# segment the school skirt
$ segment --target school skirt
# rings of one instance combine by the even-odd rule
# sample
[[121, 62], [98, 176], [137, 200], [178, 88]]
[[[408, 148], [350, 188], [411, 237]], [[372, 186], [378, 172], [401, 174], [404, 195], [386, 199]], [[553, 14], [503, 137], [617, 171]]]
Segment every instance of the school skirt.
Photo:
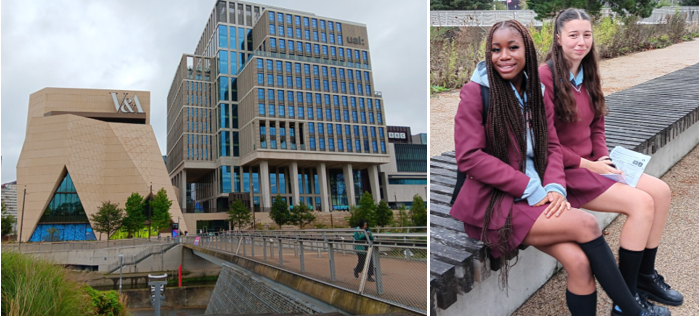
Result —
[[[510, 250], [514, 250], [521, 244], [535, 222], [549, 204], [537, 207], [533, 207], [529, 206], [526, 200], [513, 202], [512, 211], [512, 220], [513, 234], [509, 244]], [[472, 238], [480, 240], [483, 232], [482, 224], [480, 225], [475, 225], [464, 223], [464, 228], [467, 235]], [[493, 243], [498, 242], [498, 230], [490, 229], [486, 231], [486, 236], [489, 242]], [[501, 257], [503, 255], [498, 248], [490, 248], [491, 255], [495, 258]]]
[[579, 208], [596, 198], [609, 189], [616, 182], [601, 175], [584, 168], [573, 168], [571, 169], [566, 169], [565, 171], [567, 194], [567, 199], [573, 208]]

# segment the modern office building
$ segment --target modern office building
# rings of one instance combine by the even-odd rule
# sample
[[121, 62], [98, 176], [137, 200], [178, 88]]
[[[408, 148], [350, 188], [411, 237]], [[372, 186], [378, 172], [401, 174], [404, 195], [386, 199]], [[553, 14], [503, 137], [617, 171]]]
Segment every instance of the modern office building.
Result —
[[[95, 214], [103, 202], [110, 201], [123, 208], [127, 198], [135, 191], [149, 198], [151, 184], [154, 193], [163, 187], [173, 202], [170, 212], [175, 223], [182, 216], [175, 188], [171, 184], [150, 121], [150, 93], [145, 91], [54, 88], [45, 88], [30, 95], [29, 102], [26, 137], [17, 165], [17, 189], [26, 189], [24, 213], [20, 212], [18, 218], [22, 241], [43, 241], [51, 233], [51, 240], [107, 240], [107, 236], [94, 232], [89, 217]], [[18, 200], [17, 211], [22, 211], [23, 200]], [[187, 230], [187, 224], [181, 223], [180, 228]]]
[[17, 185], [16, 180], [8, 183], [2, 184], [1, 189], [1, 202], [4, 204], [7, 214], [12, 215], [16, 217], [17, 213]]
[[[208, 217], [211, 222], [224, 219], [229, 203], [229, 195], [248, 196], [251, 207], [256, 211], [268, 211], [275, 196], [280, 195], [290, 206], [302, 201], [320, 211], [340, 210], [355, 204], [363, 192], [370, 192], [377, 202], [380, 198], [378, 166], [389, 162], [388, 137], [385, 124], [385, 110], [381, 94], [375, 90], [367, 29], [365, 25], [310, 13], [243, 2], [217, 1], [193, 54], [184, 54], [176, 71], [167, 101], [167, 167], [172, 183], [180, 189], [182, 197], [190, 197], [187, 193], [194, 193], [195, 200], [181, 200], [183, 211], [187, 212], [211, 212], [221, 217]], [[190, 192], [188, 184], [194, 184], [195, 190]]]
[[417, 193], [426, 201], [427, 195], [427, 147], [426, 143], [415, 142], [422, 139], [419, 136], [427, 134], [423, 134], [411, 135], [411, 131], [410, 127], [398, 126], [388, 126], [387, 129], [390, 142], [388, 147], [390, 158], [389, 164], [383, 165], [380, 170], [381, 198], [387, 202], [391, 208], [396, 209], [401, 205], [405, 205], [409, 209], [412, 205], [413, 198]]
[[420, 133], [418, 134], [412, 135], [412, 143], [417, 144], [427, 144], [427, 134], [425, 133]]

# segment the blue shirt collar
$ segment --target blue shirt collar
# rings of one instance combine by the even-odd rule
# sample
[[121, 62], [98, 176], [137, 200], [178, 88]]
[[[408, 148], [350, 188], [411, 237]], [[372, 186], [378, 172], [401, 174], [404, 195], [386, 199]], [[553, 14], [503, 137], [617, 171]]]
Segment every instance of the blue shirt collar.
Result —
[[583, 80], [584, 78], [582, 65], [580, 65], [579, 71], [577, 76], [575, 78], [572, 72], [570, 72], [569, 80], [577, 87], [581, 85], [583, 82]]
[[527, 99], [526, 92], [526, 87], [528, 76], [525, 71], [524, 73], [525, 79], [523, 82], [524, 86], [525, 84], [525, 89], [523, 90], [524, 94], [524, 99], [520, 96], [518, 92], [512, 83], [510, 82], [511, 87], [513, 90], [517, 99], [518, 99], [519, 103], [521, 107], [524, 107], [524, 101], [525, 103]]

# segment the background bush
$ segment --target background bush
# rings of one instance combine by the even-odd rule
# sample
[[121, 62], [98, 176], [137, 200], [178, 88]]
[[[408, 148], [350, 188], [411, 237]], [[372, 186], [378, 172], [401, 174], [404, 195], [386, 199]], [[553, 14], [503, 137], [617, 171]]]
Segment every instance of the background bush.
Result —
[[[595, 41], [595, 46], [601, 58], [611, 58], [637, 51], [661, 48], [683, 41], [699, 37], [699, 26], [685, 23], [685, 13], [677, 12], [667, 18], [668, 24], [637, 24], [637, 17], [631, 17], [622, 19], [606, 17], [593, 22], [593, 30]], [[431, 92], [436, 93], [447, 89], [460, 88], [468, 82], [478, 62], [485, 58], [485, 37], [490, 28], [478, 27], [432, 27], [430, 34], [430, 78]], [[553, 28], [552, 22], [549, 20], [544, 22], [542, 27], [529, 27], [538, 54], [537, 58], [540, 65], [544, 63], [544, 59], [551, 45]]]

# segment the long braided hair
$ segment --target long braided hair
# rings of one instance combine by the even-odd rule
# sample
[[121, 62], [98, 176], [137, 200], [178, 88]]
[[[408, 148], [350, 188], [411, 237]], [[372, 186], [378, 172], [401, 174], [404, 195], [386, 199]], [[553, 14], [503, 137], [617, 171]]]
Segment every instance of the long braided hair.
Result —
[[[578, 110], [569, 80], [568, 76], [571, 65], [565, 58], [561, 45], [556, 41], [562, 37], [562, 30], [566, 22], [577, 19], [591, 21], [590, 17], [583, 10], [572, 8], [559, 11], [554, 21], [554, 38], [549, 52], [546, 57], [546, 60], [552, 60], [554, 68], [553, 73], [553, 81], [555, 96], [555, 113], [558, 118], [565, 122], [576, 122], [580, 120], [578, 116]], [[598, 62], [598, 58], [593, 39], [590, 51], [582, 60], [581, 63], [585, 78], [583, 84], [589, 94], [595, 115], [595, 117], [604, 116], [608, 114], [609, 110], [606, 105], [603, 93], [601, 87], [601, 78], [599, 74]]]
[[[490, 104], [488, 109], [486, 125], [486, 152], [506, 163], [510, 163], [509, 150], [514, 148], [519, 158], [519, 171], [526, 172], [526, 154], [527, 146], [526, 135], [528, 128], [533, 132], [534, 160], [535, 166], [541, 180], [545, 171], [547, 163], [548, 134], [547, 121], [537, 66], [537, 55], [533, 41], [527, 29], [515, 19], [496, 23], [491, 29], [487, 37], [485, 62], [490, 85]], [[508, 81], [504, 80], [494, 69], [491, 52], [493, 35], [498, 29], [510, 28], [520, 34], [523, 40], [526, 64], [523, 71], [528, 75], [525, 91], [527, 98], [522, 109]], [[504, 196], [504, 192], [494, 187], [491, 191], [491, 197], [485, 213], [483, 231], [481, 238], [491, 249], [497, 248], [501, 253], [501, 282], [503, 286], [507, 286], [507, 276], [510, 266], [505, 257], [507, 253], [516, 247], [510, 246], [513, 233], [512, 224], [512, 210], [508, 211], [504, 226], [498, 230], [498, 242], [489, 242], [486, 233], [494, 213], [500, 213], [500, 206]], [[527, 128], [526, 119], [529, 124]]]

